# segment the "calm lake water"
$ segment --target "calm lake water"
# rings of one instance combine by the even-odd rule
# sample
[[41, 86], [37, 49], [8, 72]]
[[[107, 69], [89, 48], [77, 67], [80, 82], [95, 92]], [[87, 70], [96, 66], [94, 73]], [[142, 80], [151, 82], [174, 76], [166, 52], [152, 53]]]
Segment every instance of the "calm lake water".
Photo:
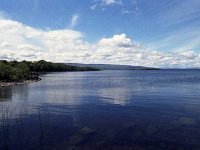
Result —
[[4, 150], [88, 150], [170, 150], [200, 150], [200, 71], [196, 70], [157, 70], [153, 71], [147, 70], [143, 71], [110, 71], [88, 72], [77, 72], [55, 73], [47, 74], [42, 76], [42, 81], [25, 85], [21, 85], [5, 88], [0, 88], [0, 148]]

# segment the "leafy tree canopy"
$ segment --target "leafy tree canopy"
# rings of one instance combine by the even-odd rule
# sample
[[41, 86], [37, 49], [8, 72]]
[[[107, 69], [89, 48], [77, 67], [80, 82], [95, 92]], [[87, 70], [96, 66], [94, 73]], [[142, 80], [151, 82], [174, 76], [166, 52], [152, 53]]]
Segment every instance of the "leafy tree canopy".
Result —
[[36, 78], [36, 74], [34, 73], [41, 72], [52, 72], [71, 71], [96, 71], [99, 69], [88, 67], [84, 67], [70, 66], [66, 65], [63, 63], [56, 63], [48, 62], [44, 60], [36, 61], [37, 62], [25, 61], [25, 60], [20, 62], [16, 61], [11, 61], [1, 60], [0, 63], [0, 80], [3, 81], [13, 81], [28, 80], [34, 78]]

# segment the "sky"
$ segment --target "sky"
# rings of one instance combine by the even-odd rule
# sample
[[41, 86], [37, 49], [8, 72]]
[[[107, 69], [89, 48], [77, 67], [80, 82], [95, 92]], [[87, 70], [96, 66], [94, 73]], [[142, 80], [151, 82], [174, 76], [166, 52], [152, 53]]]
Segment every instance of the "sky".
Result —
[[0, 0], [0, 59], [13, 60], [29, 60], [33, 61], [43, 59], [54, 62], [79, 63], [93, 63], [97, 64], [101, 63], [112, 64], [125, 64], [138, 66], [161, 67], [200, 67], [200, 0], [80, 0], [4, 0]]

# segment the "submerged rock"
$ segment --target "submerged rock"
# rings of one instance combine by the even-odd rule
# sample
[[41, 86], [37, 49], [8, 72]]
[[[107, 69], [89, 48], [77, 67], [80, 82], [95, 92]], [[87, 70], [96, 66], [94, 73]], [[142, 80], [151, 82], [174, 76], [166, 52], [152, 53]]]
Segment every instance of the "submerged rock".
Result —
[[72, 145], [77, 145], [81, 143], [84, 139], [82, 135], [78, 134], [76, 134], [72, 136], [69, 138], [69, 144]]
[[179, 120], [180, 123], [184, 125], [196, 125], [196, 123], [195, 119], [188, 117], [181, 117]]
[[88, 127], [85, 127], [81, 129], [78, 131], [79, 132], [75, 134], [70, 137], [69, 138], [68, 143], [71, 145], [78, 145], [86, 139], [88, 138], [86, 137], [90, 134], [94, 133], [94, 129], [92, 129]]
[[90, 127], [85, 127], [81, 129], [80, 128], [80, 133], [84, 135], [86, 135], [94, 133], [94, 129], [88, 128]]
[[104, 133], [104, 135], [107, 137], [105, 138], [110, 140], [115, 138], [117, 133], [113, 130], [109, 129], [110, 130], [106, 130]]
[[145, 150], [145, 148], [141, 146], [137, 145], [136, 144], [133, 148], [133, 150]]
[[151, 135], [157, 132], [158, 130], [159, 129], [155, 126], [151, 125], [146, 128], [146, 133], [149, 135]]
[[136, 124], [136, 122], [127, 122], [123, 123], [123, 128], [133, 128]]

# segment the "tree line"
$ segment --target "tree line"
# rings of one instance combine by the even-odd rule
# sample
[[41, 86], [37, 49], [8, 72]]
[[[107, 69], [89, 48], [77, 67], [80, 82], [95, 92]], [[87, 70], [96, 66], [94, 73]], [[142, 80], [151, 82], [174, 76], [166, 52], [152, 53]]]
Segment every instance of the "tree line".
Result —
[[12, 61], [0, 60], [0, 80], [3, 81], [18, 81], [23, 80], [38, 79], [38, 72], [53, 72], [72, 71], [98, 71], [98, 69], [90, 67], [84, 67], [70, 66], [63, 63], [56, 63], [48, 62], [44, 60], [37, 61], [33, 62], [29, 61], [22, 61], [20, 62], [16, 61]]

